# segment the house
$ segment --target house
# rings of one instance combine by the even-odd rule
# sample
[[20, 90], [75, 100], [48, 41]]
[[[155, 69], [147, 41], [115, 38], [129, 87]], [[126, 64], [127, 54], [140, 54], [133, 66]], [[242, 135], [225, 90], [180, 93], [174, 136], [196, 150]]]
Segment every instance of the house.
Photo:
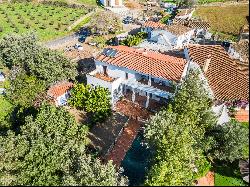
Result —
[[143, 31], [148, 33], [148, 39], [137, 46], [139, 46], [139, 47], [157, 51], [160, 50], [167, 51], [177, 49], [182, 49], [185, 45], [189, 44], [190, 40], [194, 34], [194, 29], [187, 27], [183, 25], [176, 24], [172, 25], [167, 25], [150, 21], [148, 22], [147, 22], [143, 25], [142, 30]]
[[231, 57], [231, 58], [239, 60], [242, 63], [249, 64], [249, 40], [241, 40], [239, 41], [231, 44], [228, 50], [228, 52]]
[[69, 90], [73, 87], [73, 83], [65, 81], [62, 81], [50, 87], [47, 93], [48, 97], [54, 102], [56, 106], [62, 106], [67, 104], [67, 100], [69, 97]]
[[168, 99], [173, 97], [175, 90], [174, 85], [178, 83], [185, 74], [186, 61], [185, 59], [162, 54], [157, 52], [148, 51], [144, 49], [140, 49], [124, 46], [114, 46], [105, 48], [95, 59], [96, 68], [97, 69], [87, 75], [87, 84], [94, 86], [101, 86], [107, 88], [111, 94], [111, 101], [113, 108], [116, 102], [122, 97], [124, 97], [145, 107], [153, 110], [158, 106], [168, 102]]
[[0, 71], [0, 82], [4, 82], [5, 81], [5, 77], [3, 73]]
[[116, 7], [123, 6], [123, 1], [121, 0], [100, 0], [101, 4], [102, 4], [107, 7]]
[[178, 9], [181, 11], [178, 13], [177, 14], [175, 17], [175, 18], [186, 19], [191, 19], [192, 16], [195, 10], [196, 9]]
[[[236, 100], [239, 102], [243, 102], [248, 104], [249, 100], [249, 69], [242, 69], [238, 64], [236, 60], [231, 58], [229, 54], [225, 50], [222, 46], [218, 45], [189, 45], [184, 51], [186, 59], [189, 63], [193, 63], [198, 64], [200, 68], [202, 73], [205, 77], [212, 92], [210, 92], [213, 96], [215, 107], [219, 105], [217, 103], [223, 107], [224, 112], [221, 110], [221, 115], [223, 114], [224, 118], [223, 119], [227, 118], [225, 114], [227, 110], [224, 106], [228, 101], [232, 101]], [[249, 119], [248, 108], [243, 106], [241, 107], [233, 106], [237, 111], [241, 111], [241, 117], [244, 112], [244, 119]], [[187, 72], [189, 71], [190, 67], [188, 67]], [[242, 112], [242, 111], [246, 110], [248, 111]]]

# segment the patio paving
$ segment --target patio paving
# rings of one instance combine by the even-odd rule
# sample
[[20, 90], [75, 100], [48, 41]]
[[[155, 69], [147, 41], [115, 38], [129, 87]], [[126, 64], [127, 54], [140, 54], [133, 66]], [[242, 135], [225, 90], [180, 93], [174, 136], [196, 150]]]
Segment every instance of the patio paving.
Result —
[[138, 104], [132, 102], [125, 99], [122, 100], [117, 102], [115, 108], [116, 111], [125, 115], [129, 117], [133, 117], [135, 118], [137, 117], [144, 120], [148, 120], [153, 113], [142, 107]]
[[128, 124], [125, 128], [122, 134], [118, 139], [113, 148], [110, 152], [105, 158], [104, 156], [104, 162], [106, 162], [110, 160], [113, 160], [113, 164], [118, 168], [120, 167], [121, 163], [125, 156], [127, 152], [131, 146], [134, 140], [138, 133], [138, 131], [140, 128], [142, 124], [142, 123], [136, 120], [131, 118], [128, 123]]
[[129, 118], [126, 116], [122, 115], [118, 113], [113, 113], [113, 115], [107, 119], [104, 123], [99, 123], [94, 125], [90, 130], [88, 137], [91, 141], [91, 146], [96, 149], [98, 150], [100, 158], [101, 157], [102, 157], [107, 153], [108, 149], [112, 146], [115, 141], [116, 138], [121, 130], [128, 121]]

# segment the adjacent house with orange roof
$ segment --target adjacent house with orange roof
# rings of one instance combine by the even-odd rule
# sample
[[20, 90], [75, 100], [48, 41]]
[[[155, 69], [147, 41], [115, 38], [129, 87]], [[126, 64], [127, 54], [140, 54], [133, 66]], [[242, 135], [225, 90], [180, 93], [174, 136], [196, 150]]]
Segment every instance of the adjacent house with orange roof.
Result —
[[55, 104], [57, 106], [62, 106], [67, 104], [67, 100], [69, 97], [69, 92], [72, 87], [73, 87], [73, 83], [65, 81], [62, 81], [50, 87], [47, 93], [48, 96], [50, 100], [52, 100]]
[[163, 104], [167, 102], [169, 98], [173, 97], [175, 91], [174, 84], [179, 82], [185, 74], [186, 60], [182, 58], [166, 55], [156, 52], [148, 51], [144, 49], [140, 49], [124, 46], [113, 46], [105, 48], [95, 59], [96, 70], [87, 75], [87, 84], [94, 86], [101, 86], [109, 89], [111, 96], [111, 101], [113, 105], [118, 101], [121, 96], [128, 98], [135, 103], [137, 101], [142, 105], [147, 108], [151, 106], [151, 104], [159, 103]]
[[[236, 101], [247, 103], [249, 102], [249, 69], [245, 70], [241, 69], [235, 59], [232, 59], [222, 46], [218, 45], [189, 45], [185, 50], [185, 55], [188, 62], [196, 64], [200, 67], [202, 73], [205, 77], [211, 90], [214, 100], [220, 101], [219, 103], [223, 105], [230, 101]], [[236, 117], [242, 121], [243, 119], [248, 121], [249, 117], [248, 111], [248, 107], [244, 106], [235, 106], [236, 110], [241, 112], [240, 113], [236, 112]], [[226, 111], [228, 112], [226, 108], [221, 111], [226, 117]], [[247, 111], [244, 112], [243, 113], [242, 109]], [[188, 73], [189, 66], [187, 71]]]
[[139, 47], [157, 51], [160, 50], [167, 51], [175, 49], [182, 49], [185, 45], [189, 44], [190, 40], [194, 34], [195, 29], [179, 24], [170, 25], [166, 25], [158, 22], [148, 21], [142, 27], [142, 31], [147, 32], [148, 34], [148, 39], [144, 41], [140, 44], [138, 45]]

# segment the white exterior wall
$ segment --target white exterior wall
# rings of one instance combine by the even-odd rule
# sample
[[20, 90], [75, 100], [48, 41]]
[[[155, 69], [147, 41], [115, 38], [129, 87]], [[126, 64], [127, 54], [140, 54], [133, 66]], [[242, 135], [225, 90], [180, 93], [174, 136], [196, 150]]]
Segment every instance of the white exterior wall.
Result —
[[69, 93], [67, 92], [62, 95], [56, 98], [55, 102], [56, 104], [56, 106], [62, 106], [67, 104], [67, 101], [69, 97]]
[[113, 101], [113, 96], [114, 90], [118, 89], [119, 85], [120, 86], [124, 79], [122, 78], [118, 78], [116, 79], [112, 82], [105, 81], [101, 79], [95, 77], [94, 75], [98, 72], [101, 72], [96, 70], [95, 70], [89, 74], [86, 75], [87, 79], [87, 84], [94, 86], [100, 86], [108, 89], [111, 94], [111, 104], [115, 103]]
[[235, 59], [239, 59], [240, 61], [244, 61], [244, 58], [243, 60], [240, 54], [240, 53], [237, 52], [234, 48], [230, 46], [228, 50], [228, 52], [231, 57], [231, 58]]
[[192, 30], [182, 35], [178, 36], [176, 46], [177, 49], [179, 49], [184, 47], [184, 45], [189, 44], [191, 38], [194, 34], [194, 30]]
[[[108, 1], [110, 1], [110, 6], [122, 6], [123, 5], [122, 0], [119, 0], [119, 5], [115, 5], [115, 0], [110, 0]], [[105, 6], [107, 6], [107, 2], [108, 0], [104, 0], [100, 0], [101, 3]]]

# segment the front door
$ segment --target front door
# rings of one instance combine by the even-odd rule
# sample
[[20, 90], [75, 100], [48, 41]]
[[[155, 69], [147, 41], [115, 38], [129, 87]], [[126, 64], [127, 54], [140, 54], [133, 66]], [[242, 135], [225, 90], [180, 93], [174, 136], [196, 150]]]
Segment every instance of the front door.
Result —
[[105, 6], [110, 7], [111, 5], [111, 0], [107, 0], [107, 5]]

